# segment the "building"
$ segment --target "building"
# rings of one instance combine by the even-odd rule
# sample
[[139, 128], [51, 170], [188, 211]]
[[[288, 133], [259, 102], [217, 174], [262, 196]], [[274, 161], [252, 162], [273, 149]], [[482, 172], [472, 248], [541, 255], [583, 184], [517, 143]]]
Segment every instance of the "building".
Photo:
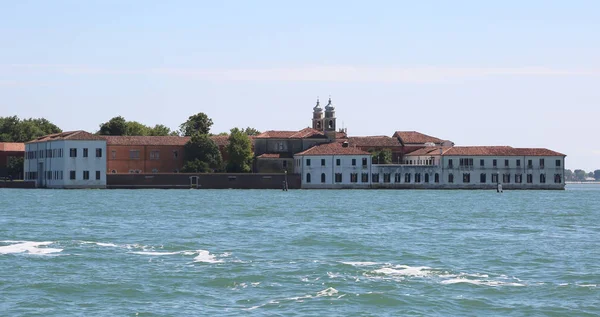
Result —
[[294, 174], [301, 174], [301, 188], [309, 189], [356, 188], [370, 188], [371, 182], [369, 177], [371, 170], [371, 154], [355, 147], [349, 146], [349, 142], [330, 142], [332, 143], [319, 144], [294, 155]]
[[35, 181], [36, 187], [55, 188], [106, 188], [106, 140], [99, 136], [83, 131], [73, 131], [47, 135], [25, 143], [24, 173], [26, 181]]
[[9, 171], [9, 166], [12, 160], [23, 158], [25, 149], [24, 143], [10, 143], [0, 142], [0, 177], [11, 177], [14, 179], [22, 179], [23, 177], [22, 173], [16, 173]]

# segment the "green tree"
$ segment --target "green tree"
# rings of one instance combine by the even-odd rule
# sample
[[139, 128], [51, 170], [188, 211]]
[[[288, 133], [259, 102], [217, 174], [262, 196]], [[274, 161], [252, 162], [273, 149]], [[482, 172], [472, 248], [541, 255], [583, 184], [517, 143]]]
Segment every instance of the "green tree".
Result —
[[375, 150], [371, 151], [372, 157], [372, 161], [376, 164], [391, 164], [392, 162], [392, 153], [390, 149], [384, 149], [382, 150], [377, 151]]
[[208, 163], [198, 160], [200, 159], [196, 159], [194, 160], [185, 162], [185, 163], [181, 171], [181, 172], [186, 173], [207, 173], [212, 171]]
[[154, 127], [149, 129], [149, 135], [154, 136], [167, 136], [171, 134], [171, 130], [167, 126], [160, 124], [156, 124]]
[[574, 175], [573, 176], [573, 171], [569, 170], [571, 169], [566, 169], [564, 173], [565, 173], [565, 181], [571, 181], [575, 180], [573, 179]]
[[197, 133], [197, 134], [192, 135], [191, 139], [184, 145], [185, 153], [185, 163], [192, 162], [198, 160], [207, 164], [212, 170], [220, 170], [222, 163], [222, 157], [217, 145], [215, 143], [207, 134], [201, 134]]
[[249, 127], [245, 128], [247, 129], [243, 129], [243, 133], [244, 133], [249, 136], [252, 136], [259, 135], [261, 132], [256, 129]]
[[586, 176], [586, 172], [585, 171], [580, 169], [576, 169], [574, 172], [574, 175], [575, 181], [584, 181]]
[[588, 176], [586, 177], [595, 178], [594, 176], [594, 172], [590, 172], [586, 175]]
[[228, 140], [227, 151], [229, 158], [226, 168], [227, 172], [231, 172], [246, 173], [251, 172], [251, 168], [253, 156], [250, 139], [243, 129], [234, 128], [230, 130], [230, 134]]
[[107, 122], [100, 124], [100, 129], [97, 134], [103, 135], [107, 135], [118, 136], [127, 135], [127, 126], [128, 128], [127, 122], [124, 117], [120, 116], [116, 116], [118, 117], [114, 117]]
[[201, 112], [196, 114], [189, 117], [188, 120], [180, 125], [180, 130], [182, 135], [187, 136], [191, 136], [197, 133], [204, 134], [208, 134], [213, 123], [212, 119], [211, 119], [204, 113]]
[[21, 179], [23, 178], [24, 158], [22, 157], [9, 157], [8, 160], [7, 165], [7, 169], [8, 175], [10, 175], [15, 179]]
[[16, 116], [9, 117], [0, 117], [0, 142], [27, 142], [44, 135], [63, 132], [60, 128], [46, 119], [44, 118], [35, 119], [33, 118], [21, 120]]
[[126, 131], [126, 135], [133, 136], [144, 136], [151, 135], [150, 132], [151, 128], [147, 127], [147, 126], [136, 121], [127, 121], [126, 125], [127, 127]]

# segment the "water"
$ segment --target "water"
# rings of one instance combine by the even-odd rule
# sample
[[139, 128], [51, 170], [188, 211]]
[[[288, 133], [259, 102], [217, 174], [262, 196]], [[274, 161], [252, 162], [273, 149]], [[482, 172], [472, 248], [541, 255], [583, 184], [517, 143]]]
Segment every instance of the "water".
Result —
[[492, 191], [332, 190], [327, 191], [217, 190], [0, 190], [0, 316], [151, 316], [330, 315], [353, 316], [376, 315], [480, 316], [485, 315], [520, 316], [595, 316], [600, 314], [600, 185], [569, 185], [567, 191], [507, 191], [500, 195]]

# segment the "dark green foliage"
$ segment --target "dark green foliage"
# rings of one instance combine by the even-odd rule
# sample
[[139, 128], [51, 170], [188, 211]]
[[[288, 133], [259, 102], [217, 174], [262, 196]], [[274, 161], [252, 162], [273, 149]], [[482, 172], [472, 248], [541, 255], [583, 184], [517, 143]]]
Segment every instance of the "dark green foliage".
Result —
[[171, 131], [167, 126], [160, 124], [158, 124], [153, 127], [154, 128], [149, 128], [149, 134], [147, 135], [156, 136], [166, 136], [171, 135], [172, 132]]
[[0, 117], [0, 142], [27, 142], [44, 135], [63, 132], [60, 128], [46, 119], [42, 118], [36, 119], [31, 118], [22, 120], [15, 116], [10, 117]]
[[13, 179], [22, 179], [23, 175], [24, 162], [24, 158], [22, 157], [9, 157], [7, 167], [7, 173], [13, 177]]
[[200, 113], [190, 116], [187, 121], [180, 125], [180, 131], [183, 136], [191, 136], [197, 133], [202, 134], [208, 134], [213, 123], [212, 119], [211, 119], [204, 113], [200, 112]]
[[211, 169], [216, 170], [221, 169], [222, 161], [222, 157], [217, 145], [215, 143], [207, 134], [194, 134], [185, 146], [185, 160], [186, 164], [189, 162], [193, 162], [197, 160], [206, 163]]
[[243, 129], [234, 128], [230, 130], [229, 142], [227, 148], [227, 152], [229, 156], [229, 160], [226, 167], [227, 172], [247, 173], [251, 172], [253, 155], [251, 147], [251, 142], [248, 136]]
[[117, 116], [100, 125], [100, 129], [96, 134], [105, 135], [116, 135], [120, 136], [124, 135], [131, 136], [158, 136], [177, 135], [176, 131], [174, 135], [169, 128], [162, 124], [158, 124], [153, 127], [150, 127], [136, 121], [128, 121], [121, 116]]
[[372, 162], [375, 164], [391, 164], [392, 162], [392, 153], [390, 149], [382, 149], [384, 150], [374, 151], [370, 151], [372, 155]]
[[194, 160], [185, 162], [185, 163], [181, 171], [181, 172], [186, 173], [205, 173], [212, 172], [212, 170], [209, 165], [208, 163], [198, 160], [200, 159], [196, 159]]
[[594, 173], [594, 177], [596, 181], [600, 181], [600, 170], [595, 170]]
[[127, 135], [127, 121], [122, 116], [114, 117], [107, 122], [101, 124], [98, 134], [103, 135], [109, 135], [118, 136]]
[[256, 129], [250, 127], [246, 127], [248, 128], [242, 130], [242, 132], [249, 136], [254, 136], [260, 134], [261, 132]]
[[574, 177], [576, 181], [584, 181], [586, 177], [586, 173], [585, 171], [580, 169], [576, 169], [574, 172]]

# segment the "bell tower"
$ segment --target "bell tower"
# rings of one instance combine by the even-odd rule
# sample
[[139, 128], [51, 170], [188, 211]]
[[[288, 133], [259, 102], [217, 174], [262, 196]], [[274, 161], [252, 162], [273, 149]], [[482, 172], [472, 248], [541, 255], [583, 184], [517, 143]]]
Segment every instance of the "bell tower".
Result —
[[328, 103], [325, 108], [325, 115], [323, 125], [324, 123], [324, 131], [327, 136], [330, 140], [334, 140], [335, 139], [336, 131], [336, 125], [335, 108], [332, 103], [331, 97], [330, 96]]
[[320, 105], [319, 99], [317, 98], [316, 106], [313, 109], [313, 111], [312, 128], [317, 130], [322, 131], [324, 130], [323, 111], [323, 110]]

